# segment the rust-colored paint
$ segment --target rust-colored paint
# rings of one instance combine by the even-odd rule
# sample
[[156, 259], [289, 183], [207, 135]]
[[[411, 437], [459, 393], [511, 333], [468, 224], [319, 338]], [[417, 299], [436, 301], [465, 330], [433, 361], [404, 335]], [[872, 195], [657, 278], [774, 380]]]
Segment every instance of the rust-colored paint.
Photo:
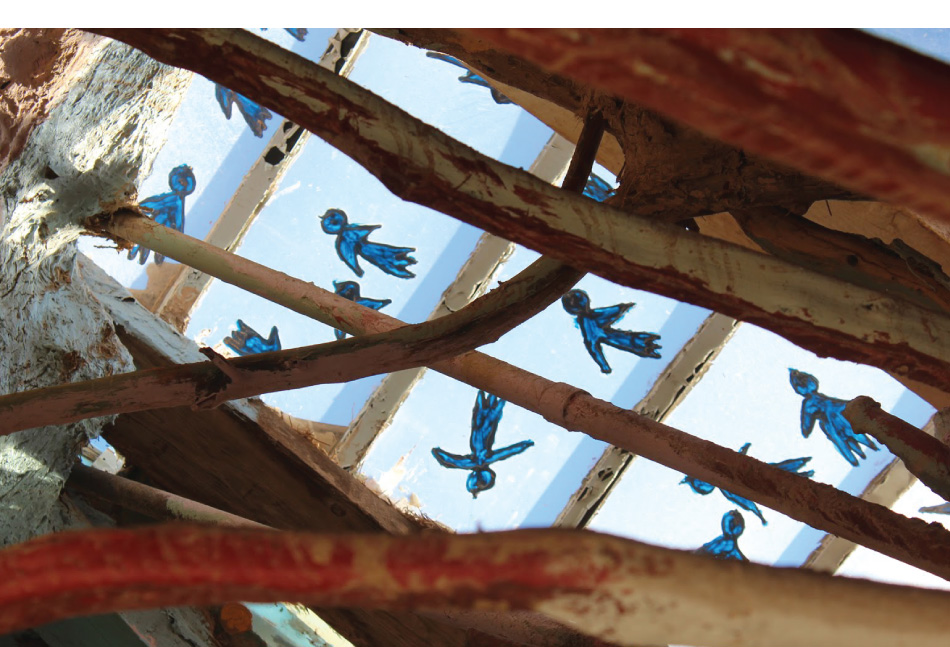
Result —
[[[812, 644], [824, 647], [841, 644], [941, 646], [950, 627], [946, 611], [950, 594], [724, 561], [584, 531], [534, 530], [468, 535], [429, 533], [413, 537], [333, 535], [174, 526], [161, 526], [134, 530], [93, 530], [66, 532], [42, 537], [0, 552], [0, 632], [7, 633], [68, 617], [149, 607], [223, 604], [237, 600], [262, 602], [295, 601], [326, 607], [465, 609], [472, 608], [537, 609], [588, 634], [623, 645], [686, 641], [694, 644], [706, 635], [711, 646], [733, 644], [739, 630], [752, 641], [788, 647], [802, 638], [788, 634], [789, 623], [807, 625]], [[220, 614], [228, 632], [238, 633], [248, 618], [230, 604]], [[867, 617], [868, 605], [889, 609], [886, 619]], [[754, 628], [748, 628], [748, 614], [755, 614]]]
[[943, 63], [855, 30], [797, 29], [606, 29], [477, 29], [477, 36], [508, 52], [554, 72], [649, 107], [729, 143], [890, 202], [904, 205], [950, 223], [950, 118], [943, 108], [950, 99], [950, 69]]

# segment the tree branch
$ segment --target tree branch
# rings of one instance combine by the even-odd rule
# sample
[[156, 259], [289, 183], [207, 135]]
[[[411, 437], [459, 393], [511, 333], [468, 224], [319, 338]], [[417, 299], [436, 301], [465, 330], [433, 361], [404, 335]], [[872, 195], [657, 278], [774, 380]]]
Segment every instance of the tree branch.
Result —
[[[371, 375], [421, 366], [462, 353], [493, 341], [549, 305], [579, 280], [583, 274], [543, 256], [510, 281], [460, 310], [441, 318], [403, 327], [390, 326], [376, 334], [302, 348], [265, 353], [228, 360], [209, 351], [212, 361], [141, 371], [0, 396], [0, 435], [46, 425], [63, 424], [97, 416], [176, 406], [214, 407], [225, 401], [271, 392], [325, 383], [350, 381]], [[302, 282], [193, 239], [192, 257], [178, 253], [178, 248], [167, 249], [171, 258], [211, 257], [209, 262], [242, 269], [257, 288], [256, 293], [286, 305], [292, 301], [292, 309], [349, 332], [363, 331], [337, 322], [338, 307], [358, 321], [372, 311], [332, 293], [310, 286], [309, 298], [298, 299], [280, 288], [285, 282]], [[140, 240], [153, 250], [165, 249], [151, 241], [167, 237], [172, 230], [124, 209], [116, 218], [118, 230], [148, 232]], [[206, 263], [188, 263], [211, 274]]]
[[945, 161], [950, 138], [950, 120], [943, 108], [950, 99], [950, 69], [942, 62], [855, 30], [775, 29], [648, 30], [644, 29], [565, 29], [561, 30], [495, 29], [475, 31], [475, 35], [493, 46], [556, 73], [651, 108], [731, 144], [892, 203], [904, 205], [950, 223], [950, 169]]
[[[619, 201], [615, 205], [642, 216], [673, 222], [738, 208], [803, 205], [825, 199], [861, 199], [855, 193], [829, 182], [803, 174], [796, 170], [744, 152], [617, 96], [592, 91], [582, 77], [576, 81], [547, 71], [536, 65], [495, 47], [471, 29], [372, 29], [376, 33], [417, 47], [444, 52], [461, 60], [489, 80], [513, 87], [576, 114], [583, 114], [592, 103], [604, 111], [610, 133], [616, 137], [624, 152], [623, 164], [606, 164], [620, 179]], [[524, 107], [544, 122], [550, 114], [526, 103]], [[561, 135], [573, 140], [570, 132], [559, 131]]]
[[732, 215], [749, 238], [770, 254], [800, 266], [809, 267], [826, 275], [839, 278], [875, 291], [894, 295], [925, 308], [945, 313], [950, 312], [950, 280], [938, 264], [905, 245], [887, 245], [880, 241], [830, 229], [783, 209], [774, 207], [732, 211]]
[[943, 389], [950, 389], [950, 362], [945, 357], [942, 340], [950, 338], [950, 318], [726, 243], [693, 235], [567, 193], [469, 149], [362, 88], [251, 34], [236, 31], [142, 30], [100, 30], [107, 35], [116, 36], [168, 63], [193, 69], [273, 109], [314, 132], [363, 165], [397, 195], [445, 213], [610, 280], [696, 304], [762, 326], [818, 354], [874, 365]]
[[[6, 633], [74, 616], [160, 606], [210, 605], [239, 600], [251, 602], [299, 601], [312, 606], [343, 606], [382, 609], [459, 609], [482, 608], [532, 609], [591, 635], [618, 644], [702, 644], [714, 647], [746, 643], [790, 647], [804, 644], [827, 647], [849, 644], [875, 647], [908, 644], [924, 647], [944, 645], [950, 626], [950, 594], [785, 569], [733, 563], [587, 531], [533, 530], [465, 535], [431, 533], [408, 537], [300, 533], [169, 525], [133, 530], [88, 530], [54, 534], [0, 551], [0, 632]], [[93, 555], [96, 569], [87, 568]]]
[[[568, 384], [556, 383], [481, 353], [473, 352], [432, 364], [430, 368], [543, 416], [546, 420], [569, 430], [575, 430], [763, 504], [811, 526], [842, 537], [950, 580], [950, 567], [945, 557], [950, 546], [950, 534], [943, 528], [898, 515], [884, 507], [863, 501], [832, 487], [784, 471], [601, 400]], [[307, 283], [233, 255], [143, 218], [121, 217], [110, 227], [120, 234], [147, 232], [147, 236], [129, 238], [177, 261], [185, 263], [244, 289], [255, 291], [308, 316], [312, 313], [336, 323], [330, 324], [355, 333], [375, 333], [400, 327], [401, 322], [377, 311], [364, 308]]]
[[896, 456], [900, 458], [910, 472], [935, 493], [950, 502], [950, 447], [927, 433], [884, 411], [876, 401], [866, 396], [859, 396], [848, 403], [843, 413], [856, 432], [870, 435], [882, 443]]

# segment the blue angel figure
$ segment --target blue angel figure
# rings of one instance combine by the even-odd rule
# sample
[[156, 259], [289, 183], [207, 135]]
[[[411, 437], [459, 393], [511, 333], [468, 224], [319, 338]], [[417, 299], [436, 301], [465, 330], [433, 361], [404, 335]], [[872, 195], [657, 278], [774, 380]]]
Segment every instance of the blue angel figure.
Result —
[[[360, 294], [360, 287], [358, 283], [354, 281], [344, 281], [340, 282], [334, 281], [335, 293], [360, 305], [371, 308], [375, 310], [379, 310], [383, 307], [391, 303], [391, 299], [384, 299], [380, 300], [363, 297]], [[337, 329], [335, 335], [337, 339], [345, 339], [346, 333]]]
[[496, 396], [479, 390], [473, 410], [470, 441], [471, 453], [463, 456], [449, 453], [439, 448], [432, 448], [432, 454], [443, 467], [471, 470], [466, 485], [468, 491], [475, 497], [481, 492], [492, 488], [495, 482], [496, 475], [488, 465], [521, 453], [534, 444], [532, 440], [526, 440], [495, 450], [493, 446], [497, 429], [505, 402]]
[[430, 51], [426, 53], [427, 57], [443, 61], [459, 67], [465, 69], [466, 73], [458, 78], [459, 82], [472, 84], [484, 87], [489, 89], [492, 97], [496, 104], [512, 104], [512, 101], [488, 83], [484, 78], [469, 70], [467, 66], [458, 59], [448, 55], [437, 52]]
[[[147, 198], [139, 203], [139, 207], [158, 223], [181, 232], [184, 230], [184, 211], [185, 207], [184, 198], [194, 192], [196, 185], [196, 181], [192, 168], [187, 165], [183, 164], [170, 170], [168, 182], [172, 191]], [[145, 265], [151, 250], [136, 244], [128, 253], [128, 259], [133, 259], [139, 254], [139, 263]], [[155, 264], [162, 265], [165, 256], [155, 253]]]
[[244, 96], [219, 84], [215, 84], [215, 97], [226, 118], [230, 120], [232, 113], [232, 104], [236, 104], [239, 111], [255, 136], [262, 138], [266, 127], [266, 122], [274, 116], [269, 110]]
[[855, 433], [847, 419], [842, 415], [847, 402], [843, 400], [829, 397], [818, 392], [819, 383], [815, 376], [790, 368], [790, 382], [794, 390], [804, 398], [801, 410], [800, 420], [802, 435], [807, 438], [811, 433], [817, 420], [821, 429], [837, 450], [853, 467], [859, 464], [858, 457], [865, 460], [866, 456], [860, 445], [861, 444], [876, 452], [878, 448], [875, 443], [863, 433]]
[[562, 296], [562, 304], [565, 310], [575, 317], [575, 322], [581, 331], [585, 348], [604, 373], [610, 373], [611, 369], [603, 353], [602, 343], [646, 358], [661, 358], [658, 350], [662, 347], [655, 342], [661, 337], [653, 333], [616, 330], [610, 326], [618, 321], [636, 304], [632, 303], [624, 303], [602, 308], [591, 309], [589, 296], [585, 291], [574, 289]]
[[336, 236], [336, 248], [339, 258], [361, 278], [364, 273], [358, 262], [358, 256], [360, 256], [386, 273], [401, 278], [412, 278], [416, 275], [405, 268], [418, 262], [409, 255], [416, 248], [404, 247], [395, 247], [390, 245], [370, 242], [368, 238], [369, 233], [381, 227], [381, 225], [368, 225], [348, 224], [347, 214], [339, 209], [328, 209], [321, 218], [321, 225], [324, 232]]
[[[803, 458], [788, 459], [775, 463], [768, 463], [783, 470], [808, 478], [814, 475], [814, 470], [801, 471], [812, 457], [801, 457]], [[763, 525], [768, 525], [756, 503], [738, 495], [720, 488], [721, 492], [726, 499], [753, 513], [759, 518]], [[716, 488], [712, 484], [687, 475], [680, 483], [689, 485], [695, 493], [702, 495], [710, 494]], [[746, 442], [738, 452], [742, 454], [747, 454], [750, 444]]]
[[586, 184], [583, 194], [599, 202], [603, 202], [614, 194], [615, 190], [604, 180], [595, 174], [591, 174]]
[[239, 355], [243, 356], [265, 352], [281, 350], [281, 344], [276, 326], [272, 327], [269, 337], [265, 339], [252, 328], [238, 318], [237, 323], [237, 330], [223, 340], [224, 344], [230, 348]]
[[726, 513], [721, 519], [722, 534], [695, 551], [698, 554], [706, 554], [722, 559], [733, 559], [741, 561], [748, 561], [738, 546], [738, 539], [744, 531], [745, 525], [742, 514], [735, 509]]

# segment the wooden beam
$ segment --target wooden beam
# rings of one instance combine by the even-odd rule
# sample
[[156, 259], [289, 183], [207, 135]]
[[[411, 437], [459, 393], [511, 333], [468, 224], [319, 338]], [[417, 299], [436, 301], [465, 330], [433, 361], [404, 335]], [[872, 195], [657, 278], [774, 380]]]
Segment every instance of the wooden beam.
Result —
[[816, 353], [877, 366], [941, 388], [950, 388], [950, 363], [944, 356], [941, 340], [950, 337], [950, 319], [775, 259], [625, 213], [585, 198], [571, 196], [528, 175], [480, 155], [356, 85], [243, 31], [109, 31], [169, 63], [192, 68], [296, 120], [365, 166], [399, 196], [420, 203], [614, 281], [692, 303], [765, 327]]
[[784, 29], [711, 29], [707, 30], [585, 29], [541, 30], [478, 30], [475, 35], [501, 49], [550, 71], [649, 107], [726, 142], [881, 199], [911, 208], [950, 223], [950, 166], [946, 163], [950, 142], [950, 119], [943, 109], [950, 97], [950, 69], [944, 63], [856, 30]]
[[[0, 552], [0, 632], [10, 632], [71, 615], [153, 606], [205, 605], [236, 600], [275, 601], [294, 599], [324, 606], [359, 606], [374, 609], [497, 607], [536, 610], [595, 637], [625, 645], [666, 642], [724, 647], [739, 644], [770, 644], [778, 647], [860, 645], [867, 647], [935, 647], [944, 645], [950, 628], [950, 593], [726, 561], [585, 531], [532, 530], [464, 535], [433, 533], [412, 537], [316, 534], [166, 525], [134, 530], [95, 530], [49, 535]], [[96, 555], [97, 569], [87, 570], [88, 555]]]

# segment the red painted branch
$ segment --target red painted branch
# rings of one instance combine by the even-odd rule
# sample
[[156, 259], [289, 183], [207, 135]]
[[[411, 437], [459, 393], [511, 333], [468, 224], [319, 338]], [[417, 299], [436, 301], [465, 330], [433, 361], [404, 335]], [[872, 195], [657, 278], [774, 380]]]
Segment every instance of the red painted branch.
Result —
[[855, 432], [867, 434], [881, 442], [895, 455], [900, 458], [910, 472], [934, 492], [946, 500], [950, 502], [950, 447], [930, 435], [883, 410], [877, 402], [866, 396], [859, 396], [848, 403], [843, 414], [851, 424]]
[[[375, 535], [326, 535], [180, 526], [147, 529], [67, 532], [40, 538], [0, 552], [0, 634], [72, 616], [149, 607], [219, 604], [232, 601], [298, 601], [315, 606], [451, 609], [482, 608], [533, 609], [590, 634], [622, 645], [677, 643], [715, 645], [748, 644], [838, 646], [842, 644], [942, 646], [950, 629], [950, 594], [718, 560], [585, 531], [538, 530], [470, 535], [427, 534], [401, 538]], [[868, 609], [887, 609], [887, 613], [868, 613]]]
[[723, 141], [893, 203], [905, 205], [950, 223], [950, 116], [944, 108], [950, 100], [950, 68], [940, 62], [855, 30], [797, 29], [681, 29], [659, 30], [633, 29], [491, 29], [472, 33], [504, 50], [553, 72], [659, 111]]
[[950, 320], [879, 292], [863, 289], [761, 254], [662, 225], [562, 191], [474, 151], [360, 87], [255, 36], [235, 30], [101, 30], [144, 50], [164, 62], [192, 69], [267, 106], [311, 130], [364, 166], [394, 193], [534, 249], [560, 261], [617, 282], [689, 302], [760, 325], [816, 353], [873, 365], [943, 389], [950, 389], [950, 366], [940, 340], [950, 337]]

